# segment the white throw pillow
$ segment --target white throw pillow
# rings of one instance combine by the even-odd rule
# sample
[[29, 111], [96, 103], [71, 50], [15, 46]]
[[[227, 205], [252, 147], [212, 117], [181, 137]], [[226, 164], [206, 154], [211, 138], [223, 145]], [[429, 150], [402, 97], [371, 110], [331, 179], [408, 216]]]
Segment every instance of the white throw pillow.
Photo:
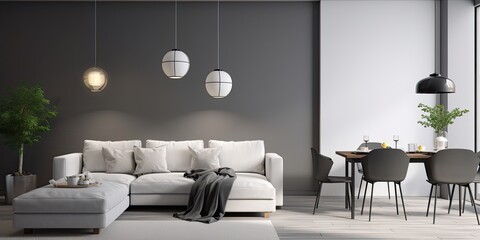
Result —
[[186, 171], [190, 169], [191, 165], [191, 160], [192, 158], [190, 154], [189, 147], [196, 149], [204, 148], [203, 140], [176, 141], [166, 141], [150, 140], [146, 140], [146, 148], [155, 148], [161, 146], [166, 145], [166, 158], [167, 162], [168, 170], [173, 171]]
[[104, 147], [121, 150], [133, 150], [134, 147], [141, 147], [142, 145], [141, 140], [117, 141], [104, 141], [84, 140], [83, 159], [83, 172], [87, 171], [94, 172], [106, 172], [106, 167], [105, 162], [103, 157], [102, 148]]
[[138, 147], [134, 149], [134, 154], [135, 162], [137, 166], [134, 172], [134, 175], [140, 175], [150, 173], [166, 173], [170, 172], [167, 167], [166, 156], [166, 146], [163, 146], [155, 148], [140, 148]]
[[105, 162], [106, 168], [106, 173], [125, 173], [132, 174], [135, 168], [135, 164], [133, 154], [133, 150], [121, 150], [110, 148], [103, 147], [102, 151]]
[[265, 149], [263, 140], [247, 141], [228, 141], [209, 140], [209, 147], [211, 148], [218, 147], [222, 148], [219, 155], [220, 163], [220, 167], [229, 167], [233, 169], [238, 172], [250, 172], [264, 174], [264, 169]]
[[194, 149], [190, 147], [189, 148], [192, 157], [191, 168], [192, 169], [215, 169], [220, 167], [219, 160], [219, 155], [221, 148], [210, 148]]

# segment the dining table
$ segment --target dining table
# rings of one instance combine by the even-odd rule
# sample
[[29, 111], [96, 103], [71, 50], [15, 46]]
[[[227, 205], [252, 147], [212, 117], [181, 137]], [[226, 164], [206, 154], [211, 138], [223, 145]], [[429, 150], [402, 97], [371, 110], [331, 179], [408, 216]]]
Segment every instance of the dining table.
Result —
[[[345, 177], [349, 177], [349, 169], [350, 171], [351, 183], [352, 187], [350, 188], [348, 187], [348, 183], [345, 184], [345, 208], [348, 208], [347, 201], [350, 201], [351, 219], [355, 219], [355, 174], [356, 170], [355, 168], [355, 164], [361, 162], [363, 157], [367, 156], [368, 152], [356, 151], [336, 151], [336, 154], [345, 158]], [[430, 159], [434, 152], [407, 152], [406, 154], [410, 159], [410, 163], [423, 163], [429, 159]], [[347, 195], [350, 195], [350, 199], [348, 199]], [[348, 194], [349, 189], [351, 194]], [[350, 164], [350, 170], [349, 167], [349, 162]]]

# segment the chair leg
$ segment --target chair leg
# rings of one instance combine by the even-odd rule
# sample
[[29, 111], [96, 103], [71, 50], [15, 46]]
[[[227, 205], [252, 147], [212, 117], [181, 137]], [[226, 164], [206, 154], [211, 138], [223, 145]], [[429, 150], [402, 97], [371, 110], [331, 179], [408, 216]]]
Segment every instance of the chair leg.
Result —
[[404, 201], [403, 194], [401, 186], [401, 183], [400, 182], [398, 183], [401, 197], [403, 209], [405, 218], [406, 221], [407, 219], [407, 215], [406, 213]]
[[358, 200], [359, 198], [361, 189], [363, 181], [363, 175], [360, 182], [358, 193], [357, 198]]
[[[480, 223], [476, 207], [476, 204], [472, 205], [474, 206], [474, 208], [477, 220], [477, 224], [480, 225]], [[469, 185], [467, 186], [469, 191], [471, 201], [475, 201], [474, 200], [470, 186]]]
[[426, 217], [428, 217], [429, 209], [431, 201], [432, 194], [433, 188], [434, 185], [432, 183], [429, 195], [429, 198], [427, 208]]
[[319, 202], [320, 198], [321, 191], [322, 185], [324, 183], [320, 182], [319, 185], [318, 192], [317, 190], [317, 195], [313, 211], [313, 215], [314, 215], [316, 210], [318, 207]]
[[432, 183], [429, 195], [428, 205], [427, 206], [426, 217], [428, 217], [429, 211], [431, 200], [433, 189], [434, 185]]
[[462, 211], [461, 207], [462, 205], [461, 196], [462, 198], [461, 193], [461, 187], [459, 184], [458, 188], [459, 192], [458, 190], [459, 194], [459, 216], [461, 216], [461, 209]]
[[438, 185], [435, 185], [434, 200], [434, 205], [433, 220], [433, 224], [435, 224], [436, 210], [437, 197], [437, 193]]
[[372, 182], [371, 197], [370, 202], [369, 217], [369, 221], [371, 220], [372, 206], [373, 198], [374, 182]]
[[390, 188], [389, 182], [386, 182], [388, 191], [388, 198], [391, 199]]
[[398, 204], [397, 194], [397, 190], [396, 183], [394, 183], [395, 200], [396, 205], [396, 209], [397, 215], [399, 215]]
[[477, 200], [477, 184], [475, 181], [474, 186], [474, 200]]
[[347, 183], [348, 187], [349, 186], [348, 190], [350, 191], [347, 191], [347, 196], [346, 194], [347, 198], [347, 209], [350, 209], [350, 197], [351, 183]]
[[[352, 204], [352, 198], [356, 197], [353, 195], [352, 195], [350, 199], [349, 197], [349, 201], [350, 209], [353, 207]], [[354, 187], [352, 183], [350, 181], [350, 189], [351, 187], [350, 192], [352, 192], [354, 191]]]
[[465, 211], [465, 209], [466, 197], [467, 187], [464, 187], [464, 191], [463, 202], [463, 206], [462, 213], [466, 212]]
[[[447, 186], [447, 190], [448, 194], [447, 194], [449, 198], [450, 196], [450, 184], [446, 184]], [[453, 196], [453, 195], [452, 194], [452, 196]]]
[[455, 186], [456, 186], [454, 183], [452, 190], [452, 191], [449, 196], [449, 200], [448, 215], [450, 212], [452, 203], [453, 195], [455, 190]]
[[361, 214], [362, 216], [363, 214], [364, 206], [365, 202], [366, 194], [368, 186], [368, 182], [365, 182], [365, 189], [363, 201], [362, 205]]

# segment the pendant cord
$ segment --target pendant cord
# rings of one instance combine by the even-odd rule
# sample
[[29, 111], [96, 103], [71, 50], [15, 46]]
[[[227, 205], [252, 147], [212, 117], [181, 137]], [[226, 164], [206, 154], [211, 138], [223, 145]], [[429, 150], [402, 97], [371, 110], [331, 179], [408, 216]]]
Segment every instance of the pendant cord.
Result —
[[220, 49], [220, 38], [219, 34], [220, 24], [220, 13], [219, 0], [217, 0], [217, 69], [220, 69], [220, 53], [219, 55]]
[[435, 0], [435, 4], [434, 19], [434, 47], [435, 45], [434, 54], [435, 58], [434, 60], [434, 64], [435, 68], [434, 69], [435, 73], [439, 74], [438, 68], [439, 62], [437, 58], [438, 47], [437, 44], [438, 37], [437, 34], [437, 22], [438, 2], [440, 1], [436, 0]]
[[175, 20], [174, 19], [175, 25], [174, 29], [175, 33], [174, 34], [175, 42], [174, 46], [176, 46], [173, 48], [177, 49], [177, 0], [175, 0], [175, 12], [174, 16]]
[[97, 1], [95, 0], [95, 4], [94, 11], [95, 12], [94, 23], [95, 27], [94, 28], [94, 65], [96, 68], [97, 64]]

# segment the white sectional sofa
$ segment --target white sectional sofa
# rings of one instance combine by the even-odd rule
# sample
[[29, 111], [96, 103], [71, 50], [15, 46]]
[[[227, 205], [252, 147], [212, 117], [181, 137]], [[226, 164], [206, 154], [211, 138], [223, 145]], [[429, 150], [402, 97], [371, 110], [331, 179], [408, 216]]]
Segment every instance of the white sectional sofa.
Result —
[[[126, 210], [130, 205], [141, 206], [176, 206], [187, 205], [190, 190], [195, 180], [183, 177], [185, 171], [191, 169], [193, 159], [188, 148], [203, 149], [204, 145], [203, 140], [183, 141], [167, 141], [147, 140], [144, 150], [155, 149], [160, 146], [165, 149], [165, 171], [138, 175], [133, 175], [133, 169], [135, 162], [121, 165], [116, 171], [127, 171], [128, 173], [109, 172], [109, 165], [104, 158], [106, 148], [120, 150], [125, 154], [129, 154], [133, 157], [133, 149], [142, 145], [140, 140], [111, 142], [85, 140], [83, 153], [72, 153], [53, 158], [53, 179], [62, 179], [66, 176], [80, 174], [85, 171], [90, 171], [93, 178], [103, 183], [101, 186], [79, 189], [58, 189], [50, 185], [35, 190], [15, 198], [13, 203], [14, 211], [14, 227], [19, 228], [24, 228], [26, 233], [35, 228], [93, 228], [95, 233], [99, 233], [100, 228], [105, 228]], [[237, 171], [237, 178], [232, 188], [226, 207], [226, 212], [259, 212], [264, 213], [266, 217], [278, 207], [283, 206], [283, 158], [274, 153], [265, 153], [263, 141], [226, 142], [210, 140], [209, 147], [221, 149], [218, 156], [220, 167], [230, 167]]]
[[[57, 189], [51, 186], [46, 186], [21, 196], [14, 200], [14, 227], [27, 229], [40, 228], [92, 228], [98, 233], [100, 228], [106, 227], [118, 217], [129, 205], [142, 206], [176, 206], [187, 205], [190, 190], [195, 180], [183, 177], [184, 172], [190, 169], [192, 158], [189, 151], [189, 147], [200, 149], [204, 148], [203, 140], [183, 141], [178, 142], [166, 141], [147, 140], [146, 148], [166, 147], [166, 160], [168, 172], [143, 174], [138, 176], [131, 173], [115, 173], [107, 172], [101, 150], [106, 146], [116, 149], [131, 150], [142, 145], [140, 140], [131, 141], [105, 142], [86, 140], [83, 153], [72, 153], [53, 158], [53, 179], [62, 179], [66, 176], [80, 174], [86, 170], [90, 171], [93, 178], [104, 183], [101, 187], [95, 187], [83, 189]], [[283, 206], [283, 159], [276, 153], [265, 153], [263, 141], [226, 142], [210, 140], [209, 147], [221, 148], [219, 158], [221, 167], [230, 167], [237, 171], [237, 178], [232, 188], [226, 207], [226, 212], [259, 212], [264, 213], [266, 217], [278, 207]], [[38, 208], [39, 202], [42, 207]], [[92, 201], [87, 199], [97, 199]], [[65, 206], [59, 208], [55, 206]]]

